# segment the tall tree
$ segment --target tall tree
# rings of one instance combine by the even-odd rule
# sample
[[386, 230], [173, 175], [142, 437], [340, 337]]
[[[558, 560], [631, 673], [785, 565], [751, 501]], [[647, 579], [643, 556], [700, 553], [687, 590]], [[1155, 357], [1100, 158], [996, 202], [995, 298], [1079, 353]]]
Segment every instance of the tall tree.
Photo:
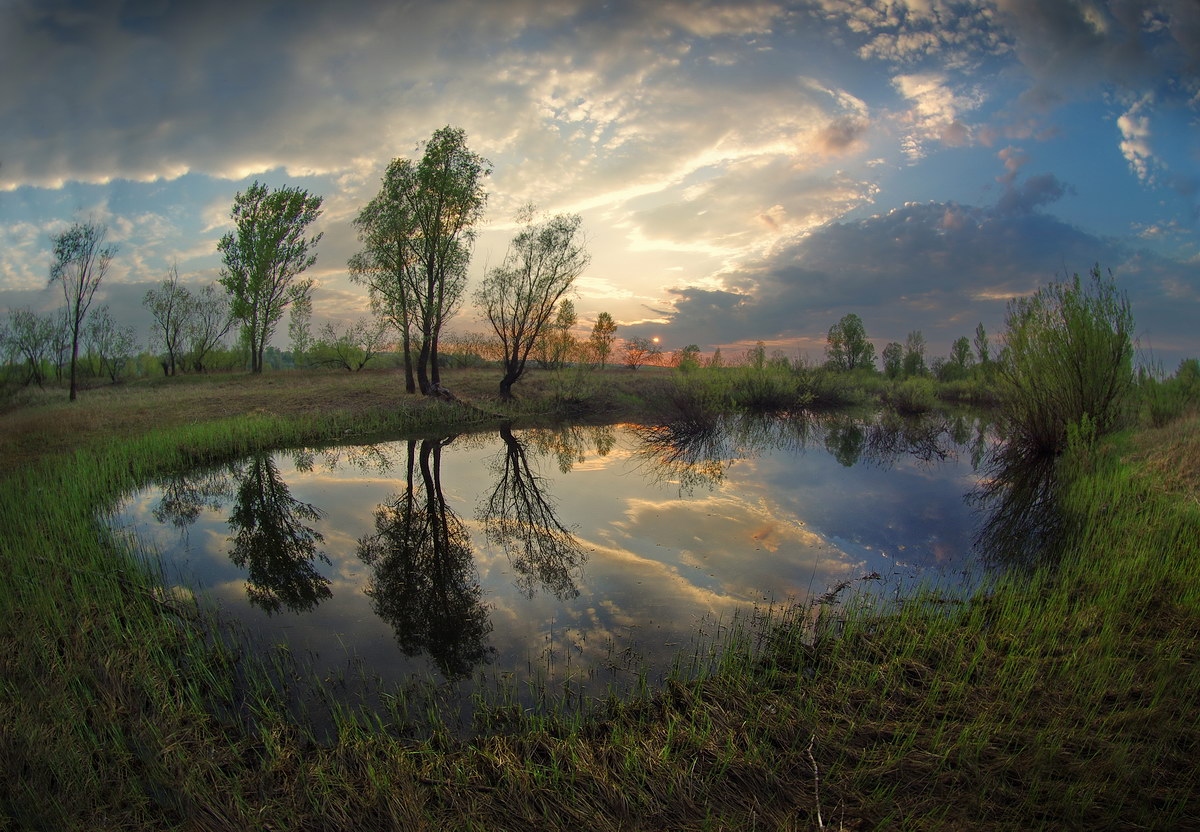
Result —
[[114, 244], [105, 245], [106, 227], [90, 223], [76, 223], [68, 230], [52, 238], [54, 258], [50, 273], [50, 284], [59, 283], [64, 295], [68, 323], [71, 333], [70, 386], [69, 398], [73, 402], [77, 397], [77, 369], [79, 345], [87, 312], [117, 250]]
[[166, 352], [166, 360], [163, 365], [165, 374], [173, 377], [176, 373], [177, 363], [183, 351], [184, 336], [193, 305], [191, 293], [180, 284], [177, 264], [173, 264], [159, 288], [147, 290], [142, 303], [152, 314], [154, 321], [152, 326], [151, 345], [161, 344]]
[[438, 359], [438, 341], [445, 322], [456, 312], [465, 290], [470, 252], [475, 236], [474, 226], [482, 218], [487, 196], [482, 183], [491, 170], [490, 162], [468, 149], [464, 130], [447, 126], [436, 131], [426, 145], [422, 158], [416, 167], [412, 201], [413, 249], [416, 265], [413, 299], [416, 323], [420, 341], [416, 366], [418, 383], [423, 394], [436, 394], [441, 386]]
[[901, 375], [903, 368], [903, 346], [897, 342], [889, 342], [884, 348], [882, 354], [883, 368], [886, 379], [896, 379]]
[[522, 376], [528, 357], [538, 338], [544, 336], [556, 306], [590, 262], [581, 230], [582, 220], [578, 214], [561, 214], [539, 223], [534, 223], [532, 208], [526, 208], [518, 218], [525, 224], [513, 240], [503, 263], [489, 272], [475, 296], [476, 301], [503, 345], [504, 374], [500, 382], [501, 396], [510, 397], [512, 385]]
[[990, 363], [990, 348], [988, 336], [982, 322], [977, 325], [975, 333], [974, 344], [979, 364], [986, 366]]
[[286, 308], [295, 298], [308, 296], [313, 280], [296, 281], [297, 276], [316, 262], [315, 247], [323, 234], [306, 237], [306, 230], [320, 215], [323, 198], [298, 188], [284, 187], [272, 191], [264, 184], [255, 181], [247, 190], [236, 195], [231, 214], [237, 229], [223, 236], [218, 245], [224, 264], [219, 280], [232, 297], [231, 310], [234, 318], [242, 322], [244, 337], [250, 349], [252, 373], [262, 373], [263, 352]]
[[598, 362], [602, 370], [607, 359], [612, 352], [617, 325], [609, 312], [600, 312], [593, 327], [589, 340], [589, 345]]
[[849, 313], [828, 330], [826, 351], [827, 365], [836, 370], [849, 371], [860, 369], [874, 369], [875, 353], [874, 345], [868, 340], [862, 320], [857, 314]]
[[905, 376], [920, 376], [928, 374], [925, 359], [926, 342], [920, 329], [909, 333], [906, 339], [903, 361], [903, 368]]
[[575, 337], [570, 332], [578, 320], [573, 301], [569, 298], [564, 298], [558, 305], [554, 321], [547, 325], [547, 331], [544, 336], [538, 339], [537, 357], [540, 365], [550, 369], [561, 369], [570, 358], [576, 345]]
[[416, 267], [414, 201], [416, 194], [416, 170], [412, 162], [406, 159], [393, 159], [384, 174], [380, 191], [360, 212], [353, 222], [364, 248], [351, 257], [348, 263], [351, 280], [367, 286], [372, 306], [378, 316], [391, 324], [400, 335], [405, 372], [406, 391], [413, 394], [417, 389], [414, 371], [413, 343], [415, 315]]

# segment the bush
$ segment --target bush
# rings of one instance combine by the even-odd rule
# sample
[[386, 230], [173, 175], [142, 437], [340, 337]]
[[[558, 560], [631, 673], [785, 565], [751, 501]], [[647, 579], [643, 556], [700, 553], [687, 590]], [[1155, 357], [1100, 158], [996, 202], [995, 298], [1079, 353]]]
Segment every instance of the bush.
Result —
[[892, 385], [887, 394], [887, 400], [894, 410], [902, 414], [915, 415], [928, 412], [934, 408], [936, 404], [935, 388], [933, 380], [927, 377], [913, 377]]
[[1057, 455], [1065, 448], [1069, 426], [1082, 424], [1086, 417], [1099, 437], [1119, 427], [1133, 384], [1131, 335], [1133, 322], [1127, 297], [1118, 291], [1111, 276], [1104, 278], [1096, 265], [1085, 283], [1077, 273], [1071, 282], [1051, 284], [1030, 297], [1012, 301], [1008, 308], [1006, 342], [997, 375], [1001, 399], [1001, 421], [1008, 441], [1026, 453]]

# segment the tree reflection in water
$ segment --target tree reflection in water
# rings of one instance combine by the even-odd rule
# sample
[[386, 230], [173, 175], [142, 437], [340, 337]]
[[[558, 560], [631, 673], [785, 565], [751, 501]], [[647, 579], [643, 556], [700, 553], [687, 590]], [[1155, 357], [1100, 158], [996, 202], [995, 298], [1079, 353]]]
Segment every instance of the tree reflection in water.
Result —
[[1059, 547], [1066, 538], [1067, 523], [1058, 500], [1057, 457], [1025, 452], [1009, 443], [998, 445], [984, 465], [986, 475], [969, 499], [986, 515], [975, 540], [975, 548], [985, 560], [994, 565], [1030, 567], [1056, 559]]
[[502, 547], [518, 576], [517, 586], [531, 598], [540, 586], [561, 599], [577, 597], [579, 593], [573, 576], [586, 560], [586, 554], [574, 536], [557, 518], [553, 504], [547, 494], [547, 482], [531, 470], [523, 443], [514, 436], [509, 425], [499, 429], [505, 446], [493, 468], [498, 479], [491, 494], [481, 502], [478, 513], [489, 543]]
[[315, 568], [313, 562], [316, 557], [327, 563], [331, 561], [315, 547], [324, 541], [323, 536], [305, 523], [320, 519], [320, 512], [313, 505], [296, 500], [279, 474], [272, 456], [264, 453], [252, 457], [243, 469], [232, 472], [237, 484], [232, 512], [228, 520], [232, 544], [229, 556], [234, 565], [248, 569], [247, 592], [250, 602], [272, 614], [285, 607], [294, 612], [309, 610], [331, 595], [330, 581]]
[[469, 534], [464, 524], [448, 507], [441, 485], [441, 450], [454, 438], [421, 440], [419, 454], [419, 485], [416, 476], [417, 440], [408, 441], [406, 489], [374, 509], [374, 533], [359, 539], [358, 557], [374, 571], [364, 592], [371, 600], [373, 611], [392, 626], [401, 649], [409, 656], [427, 653], [447, 679], [466, 678], [478, 664], [488, 661], [493, 650], [486, 643], [492, 627], [482, 595]]

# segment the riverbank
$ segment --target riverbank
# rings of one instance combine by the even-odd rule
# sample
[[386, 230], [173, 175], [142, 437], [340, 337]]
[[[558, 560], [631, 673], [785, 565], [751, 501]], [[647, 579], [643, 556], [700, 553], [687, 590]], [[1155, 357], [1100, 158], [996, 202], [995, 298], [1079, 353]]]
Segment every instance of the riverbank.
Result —
[[1007, 579], [968, 604], [946, 605], [931, 597], [884, 618], [857, 607], [773, 611], [727, 635], [715, 672], [630, 699], [595, 703], [589, 712], [496, 713], [496, 730], [466, 742], [436, 731], [428, 739], [406, 739], [377, 724], [347, 721], [335, 746], [317, 746], [289, 721], [277, 698], [233, 646], [209, 642], [180, 599], [164, 598], [153, 578], [95, 528], [94, 510], [154, 474], [275, 445], [483, 424], [502, 416], [543, 419], [579, 414], [585, 401], [596, 418], [647, 419], [669, 398], [670, 374], [642, 369], [588, 377], [534, 373], [515, 404], [494, 399], [495, 372], [450, 371], [445, 379], [458, 403], [402, 396], [396, 374], [289, 374], [176, 379], [84, 393], [75, 405], [34, 397], [0, 415], [0, 450], [8, 461], [0, 485], [1, 554], [10, 571], [0, 595], [0, 727], [0, 820], [29, 828], [322, 828], [657, 829], [748, 828], [1185, 828], [1200, 824], [1196, 768], [1200, 600], [1193, 580], [1200, 539], [1196, 419], [1114, 442], [1074, 459], [1061, 502], [1078, 533], [1056, 563]]

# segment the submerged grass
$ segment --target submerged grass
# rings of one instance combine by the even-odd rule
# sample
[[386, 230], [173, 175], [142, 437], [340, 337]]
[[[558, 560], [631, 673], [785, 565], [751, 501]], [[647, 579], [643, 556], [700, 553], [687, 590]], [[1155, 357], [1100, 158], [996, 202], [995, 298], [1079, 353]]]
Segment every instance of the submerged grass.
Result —
[[[423, 739], [407, 738], [390, 717], [343, 712], [336, 742], [318, 743], [292, 720], [277, 682], [294, 668], [256, 666], [233, 639], [216, 638], [198, 606], [164, 595], [154, 572], [97, 525], [96, 512], [152, 475], [270, 447], [379, 432], [419, 432], [496, 418], [498, 403], [467, 407], [365, 393], [358, 403], [340, 378], [316, 383], [325, 393], [305, 401], [301, 388], [230, 379], [230, 398], [249, 415], [220, 417], [223, 381], [199, 384], [178, 411], [157, 390], [103, 403], [103, 424], [73, 436], [58, 432], [82, 417], [64, 406], [37, 404], [4, 416], [6, 427], [37, 414], [47, 446], [18, 431], [4, 434], [21, 461], [0, 483], [0, 555], [8, 569], [0, 599], [0, 827], [60, 829], [577, 829], [1200, 828], [1196, 711], [1200, 701], [1200, 589], [1193, 578], [1200, 546], [1200, 507], [1191, 473], [1162, 485], [1162, 469], [1200, 470], [1194, 438], [1200, 421], [1070, 457], [1062, 507], [1077, 532], [1055, 565], [998, 579], [964, 604], [920, 596], [885, 614], [855, 595], [844, 604], [778, 608], [724, 623], [714, 641], [693, 646], [663, 686], [582, 706], [558, 704], [531, 714], [496, 701], [491, 727], [463, 740], [442, 729], [435, 709]], [[647, 406], [635, 391], [612, 383], [604, 401], [617, 413]], [[561, 412], [539, 392], [517, 405], [517, 415]], [[547, 377], [547, 399], [560, 382]]]

